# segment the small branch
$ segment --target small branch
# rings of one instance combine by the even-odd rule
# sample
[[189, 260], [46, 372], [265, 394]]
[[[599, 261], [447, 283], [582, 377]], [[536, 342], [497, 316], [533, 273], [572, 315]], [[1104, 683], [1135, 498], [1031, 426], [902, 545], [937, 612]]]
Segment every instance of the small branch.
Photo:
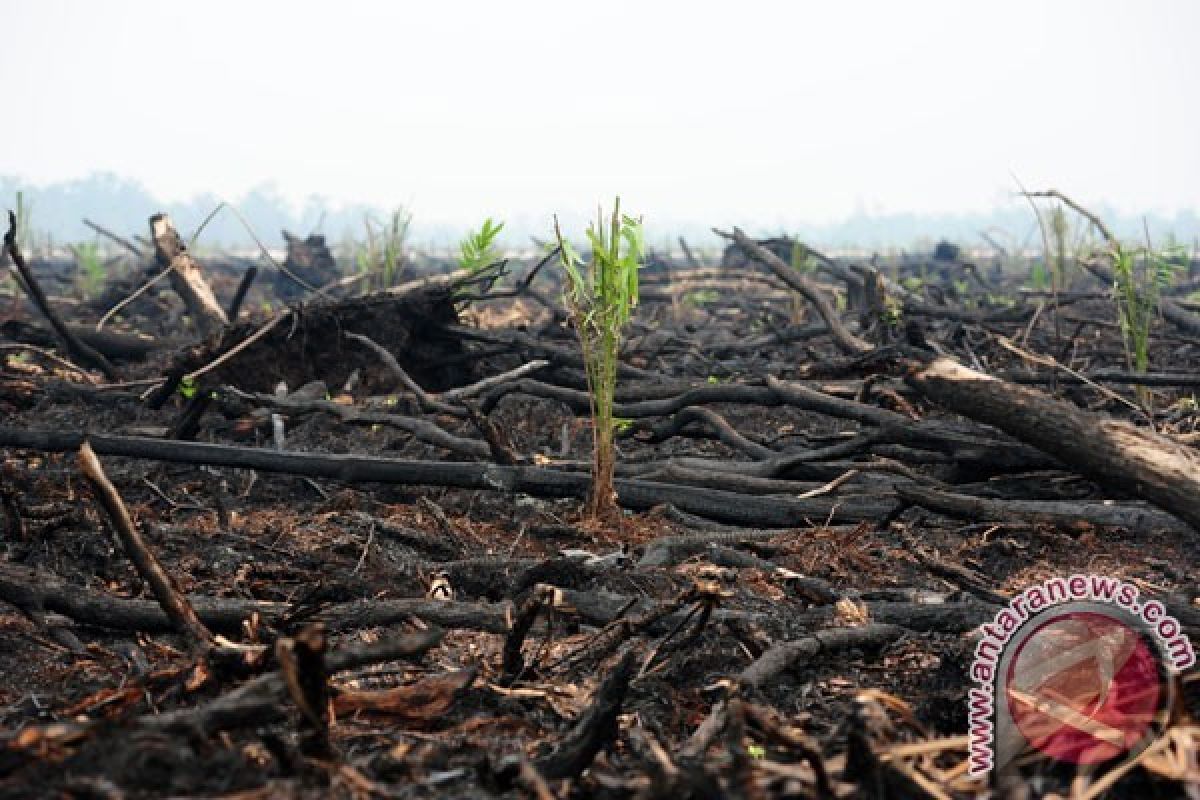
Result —
[[86, 218], [84, 218], [83, 223], [98, 234], [107, 238], [124, 248], [130, 251], [133, 255], [139, 259], [143, 259], [147, 256], [141, 249], [127, 239], [118, 235]]
[[0, 344], [0, 351], [7, 350], [15, 350], [31, 352], [79, 375], [87, 384], [95, 385], [95, 380], [81, 367], [48, 351], [30, 344], [22, 343], [14, 344]]
[[189, 637], [192, 651], [201, 652], [209, 648], [213, 641], [213, 635], [200, 620], [189, 602], [146, 544], [134, 525], [120, 495], [107, 477], [100, 462], [86, 440], [79, 449], [79, 464], [111, 522], [127, 553], [141, 577], [149, 586], [161, 606], [178, 630]]
[[256, 266], [250, 266], [245, 272], [237, 288], [228, 308], [227, 315], [231, 324], [236, 320], [246, 296], [257, 275], [258, 270]]
[[731, 234], [714, 229], [714, 232], [723, 237], [734, 241], [752, 257], [767, 266], [773, 273], [790, 287], [799, 292], [812, 304], [828, 327], [839, 347], [849, 354], [858, 353], [872, 349], [869, 344], [853, 334], [847, 329], [824, 293], [812, 280], [793, 269], [775, 254], [748, 237], [736, 226]]
[[255, 332], [206, 365], [182, 376], [186, 380], [193, 380], [223, 364], [248, 347], [261, 339], [282, 321], [292, 315], [291, 308], [278, 313], [264, 324]]
[[400, 381], [402, 385], [416, 397], [422, 408], [459, 417], [466, 416], [466, 410], [460, 407], [454, 406], [444, 402], [427, 392], [414, 381], [400, 365], [393, 355], [384, 348], [366, 336], [350, 332], [344, 332], [345, 336], [366, 346], [376, 354], [392, 374]]
[[785, 670], [808, 664], [822, 654], [867, 647], [879, 647], [896, 639], [904, 632], [898, 625], [880, 624], [870, 624], [861, 627], [839, 628], [820, 631], [810, 636], [774, 645], [741, 673], [738, 680], [743, 687], [760, 688]]

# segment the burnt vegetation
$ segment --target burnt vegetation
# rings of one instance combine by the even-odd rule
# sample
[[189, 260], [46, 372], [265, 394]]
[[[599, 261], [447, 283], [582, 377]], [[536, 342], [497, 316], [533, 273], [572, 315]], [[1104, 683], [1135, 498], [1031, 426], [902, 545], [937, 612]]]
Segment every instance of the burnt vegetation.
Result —
[[[977, 630], [1017, 591], [1048, 576], [1098, 571], [1134, 582], [1178, 619], [1193, 643], [1200, 632], [1200, 414], [1198, 262], [1183, 248], [1123, 243], [1062, 194], [1035, 196], [1046, 239], [1038, 253], [940, 243], [926, 251], [830, 256], [799, 241], [722, 230], [724, 252], [642, 247], [633, 219], [600, 217], [593, 246], [611, 245], [613, 264], [641, 260], [616, 309], [585, 298], [590, 248], [563, 235], [533, 256], [502, 258], [490, 219], [459, 255], [439, 256], [411, 246], [402, 212], [346, 253], [317, 235], [283, 234], [287, 253], [245, 256], [195, 249], [160, 214], [142, 235], [95, 228], [107, 256], [37, 247], [15, 214], [5, 240], [0, 367], [0, 797], [283, 796], [388, 797], [976, 797], [988, 786], [966, 774], [966, 689]], [[1179, 797], [1195, 791], [1200, 681], [1181, 678], [1169, 732], [1116, 781], [1122, 796]], [[601, 356], [579, 343], [596, 307], [620, 320], [621, 337], [588, 328]], [[1095, 778], [1062, 771], [1026, 777], [1084, 792]], [[606, 450], [594, 440], [598, 380], [611, 395], [598, 427], [615, 438]], [[612, 470], [597, 491], [593, 465]]]

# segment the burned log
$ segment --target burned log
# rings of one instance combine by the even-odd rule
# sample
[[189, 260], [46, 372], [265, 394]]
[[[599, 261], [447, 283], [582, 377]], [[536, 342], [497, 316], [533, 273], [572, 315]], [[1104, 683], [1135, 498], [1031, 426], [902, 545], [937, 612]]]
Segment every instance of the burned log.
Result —
[[995, 427], [1043, 451], [1115, 491], [1132, 494], [1170, 512], [1200, 531], [1200, 456], [1194, 450], [1171, 439], [1102, 414], [1083, 410], [1029, 388], [1014, 385], [967, 368], [947, 358], [939, 358], [908, 375], [908, 383], [934, 402], [970, 418]]

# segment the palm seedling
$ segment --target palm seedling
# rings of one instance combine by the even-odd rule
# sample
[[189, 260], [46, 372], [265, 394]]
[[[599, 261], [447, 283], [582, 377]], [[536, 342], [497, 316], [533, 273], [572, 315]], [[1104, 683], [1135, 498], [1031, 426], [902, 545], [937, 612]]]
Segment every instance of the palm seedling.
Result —
[[614, 440], [618, 422], [613, 413], [621, 336], [638, 298], [638, 272], [644, 253], [644, 233], [641, 220], [620, 214], [620, 202], [618, 197], [607, 220], [601, 209], [596, 222], [586, 230], [592, 256], [587, 263], [563, 236], [556, 217], [555, 231], [566, 280], [564, 295], [580, 341], [588, 383], [593, 424], [593, 473], [589, 512], [593, 518], [612, 516], [617, 510], [614, 482], [615, 456]]
[[504, 226], [504, 222], [496, 223], [490, 218], [486, 218], [478, 231], [469, 232], [461, 241], [459, 245], [460, 254], [458, 260], [459, 268], [475, 273], [500, 260], [500, 252], [494, 243]]
[[101, 255], [99, 246], [96, 242], [92, 241], [69, 246], [75, 258], [77, 265], [76, 284], [84, 298], [91, 298], [98, 294], [106, 281], [106, 270]]

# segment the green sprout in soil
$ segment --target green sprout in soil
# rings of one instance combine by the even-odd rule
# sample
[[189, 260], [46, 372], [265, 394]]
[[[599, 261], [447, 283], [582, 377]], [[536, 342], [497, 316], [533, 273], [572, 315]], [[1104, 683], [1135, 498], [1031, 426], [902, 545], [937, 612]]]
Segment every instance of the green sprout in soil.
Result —
[[16, 191], [16, 218], [17, 242], [27, 250], [32, 249], [32, 204], [26, 200], [24, 191]]
[[683, 300], [684, 304], [692, 307], [699, 308], [716, 303], [719, 299], [719, 293], [715, 290], [710, 289], [706, 290], [696, 290], [688, 292], [684, 295]]
[[1177, 264], [1176, 253], [1169, 250], [1159, 251], [1150, 246], [1143, 248], [1131, 248], [1115, 242], [1111, 248], [1114, 279], [1114, 298], [1127, 364], [1134, 372], [1145, 373], [1149, 368], [1149, 346], [1151, 326], [1157, 313], [1162, 292], [1171, 284]]
[[[817, 271], [818, 262], [806, 245], [799, 241], [794, 241], [792, 248], [790, 266], [795, 270], [804, 274], [813, 274]], [[793, 292], [790, 299], [789, 317], [791, 324], [798, 325], [803, 322], [806, 314], [807, 304], [803, 297], [797, 293]]]
[[619, 423], [613, 411], [621, 337], [638, 299], [638, 273], [644, 253], [644, 232], [641, 220], [621, 215], [618, 197], [610, 218], [606, 219], [602, 210], [587, 232], [592, 257], [587, 263], [564, 236], [555, 217], [555, 233], [561, 252], [560, 260], [566, 276], [565, 296], [581, 345], [589, 388], [593, 423], [594, 461], [589, 513], [594, 518], [615, 517], [618, 511], [614, 486], [615, 453], [614, 436]]
[[100, 255], [99, 245], [93, 241], [70, 246], [70, 248], [76, 259], [77, 269], [76, 281], [80, 292], [84, 298], [91, 298], [98, 294], [106, 280], [106, 271]]
[[393, 287], [403, 272], [406, 244], [413, 215], [401, 207], [392, 212], [388, 222], [381, 223], [369, 216], [364, 218], [366, 242], [357, 246], [354, 256], [354, 263], [359, 274], [366, 274], [368, 289], [372, 282], [379, 290]]
[[504, 227], [504, 222], [494, 223], [491, 218], [486, 218], [479, 230], [470, 232], [461, 241], [459, 245], [460, 254], [458, 260], [458, 266], [470, 272], [475, 273], [500, 260], [500, 254], [495, 242], [499, 234]]

